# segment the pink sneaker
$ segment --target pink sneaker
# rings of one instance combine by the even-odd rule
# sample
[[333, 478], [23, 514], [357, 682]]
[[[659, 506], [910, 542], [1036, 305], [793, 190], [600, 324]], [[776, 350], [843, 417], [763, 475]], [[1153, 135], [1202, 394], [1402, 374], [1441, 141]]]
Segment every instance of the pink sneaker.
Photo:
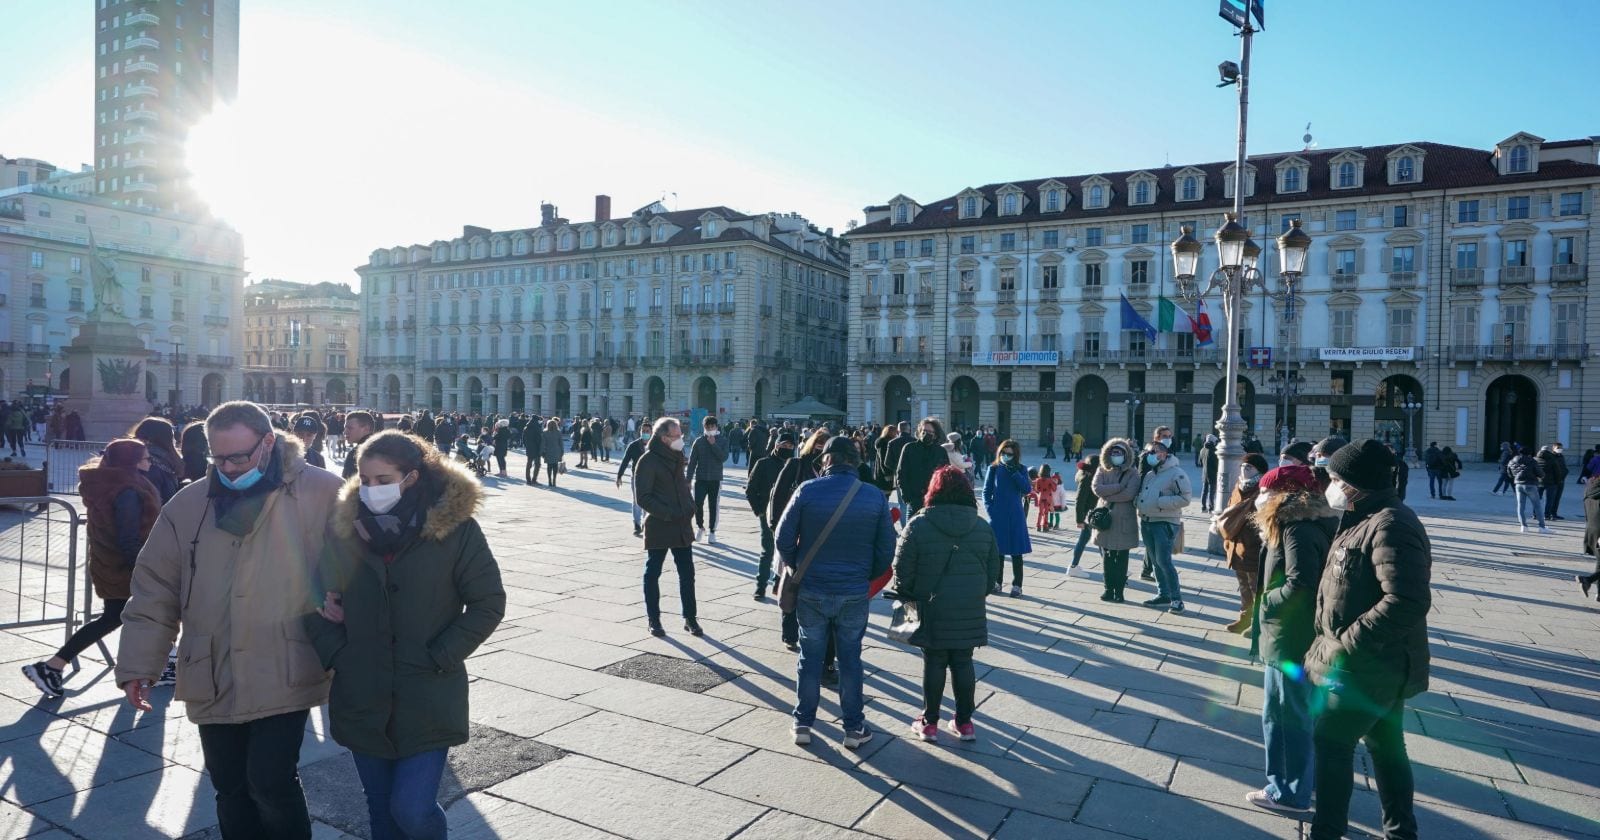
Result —
[[937, 742], [938, 727], [936, 723], [929, 723], [924, 717], [920, 716], [912, 722], [912, 729], [923, 742]]
[[976, 740], [975, 729], [973, 723], [959, 724], [952, 718], [946, 728], [948, 732], [958, 737], [960, 741], [969, 742]]

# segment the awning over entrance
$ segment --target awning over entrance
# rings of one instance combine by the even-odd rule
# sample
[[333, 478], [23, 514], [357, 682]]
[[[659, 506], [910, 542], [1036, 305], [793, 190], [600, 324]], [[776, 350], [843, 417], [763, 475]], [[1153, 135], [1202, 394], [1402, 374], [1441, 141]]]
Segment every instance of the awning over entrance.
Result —
[[808, 395], [796, 402], [773, 411], [773, 417], [779, 419], [824, 418], [843, 417], [845, 412], [822, 403], [812, 396]]

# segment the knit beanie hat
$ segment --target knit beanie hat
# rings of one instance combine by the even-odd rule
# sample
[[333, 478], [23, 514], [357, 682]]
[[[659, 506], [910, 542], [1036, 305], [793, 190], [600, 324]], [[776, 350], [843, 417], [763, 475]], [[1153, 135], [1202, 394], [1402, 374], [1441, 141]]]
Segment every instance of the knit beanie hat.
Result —
[[100, 465], [105, 467], [118, 468], [134, 468], [145, 457], [147, 449], [143, 442], [132, 439], [123, 439], [109, 442], [101, 459]]
[[1281, 457], [1287, 457], [1292, 458], [1298, 462], [1308, 464], [1312, 461], [1311, 457], [1312, 445], [1309, 441], [1298, 441], [1282, 449], [1280, 453]]
[[828, 439], [824, 446], [822, 454], [840, 456], [855, 459], [859, 459], [859, 451], [851, 440], [842, 436], [836, 436]]
[[1349, 444], [1339, 449], [1330, 458], [1328, 469], [1331, 475], [1360, 490], [1379, 490], [1391, 487], [1394, 455], [1384, 443], [1374, 439], [1367, 439], [1358, 444]]
[[1247, 453], [1242, 462], [1256, 469], [1258, 475], [1264, 475], [1272, 469], [1264, 456], [1258, 453]]
[[1314, 455], [1318, 457], [1331, 457], [1332, 454], [1349, 445], [1349, 441], [1341, 436], [1334, 435], [1324, 439], [1318, 442], [1313, 449]]
[[1261, 482], [1261, 487], [1264, 492], [1283, 493], [1291, 493], [1304, 491], [1321, 492], [1320, 484], [1311, 468], [1301, 465], [1274, 468], [1264, 476]]

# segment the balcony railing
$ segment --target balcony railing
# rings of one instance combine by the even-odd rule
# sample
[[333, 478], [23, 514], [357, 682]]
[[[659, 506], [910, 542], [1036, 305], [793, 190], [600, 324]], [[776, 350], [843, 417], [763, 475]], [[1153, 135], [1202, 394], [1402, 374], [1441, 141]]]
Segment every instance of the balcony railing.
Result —
[[1392, 289], [1408, 289], [1415, 288], [1417, 281], [1417, 275], [1415, 271], [1391, 271], [1388, 275], [1388, 286]]
[[1017, 294], [1015, 290], [1003, 290], [996, 293], [996, 303], [1000, 305], [1016, 304]]
[[46, 305], [46, 300], [44, 296], [40, 295], [30, 296], [30, 306], [36, 308], [44, 308]]
[[231, 368], [234, 363], [234, 357], [230, 356], [217, 356], [213, 355], [199, 354], [197, 357], [197, 364], [206, 367]]
[[1556, 283], [1579, 282], [1586, 280], [1586, 266], [1579, 264], [1558, 264], [1551, 267], [1551, 281]]
[[40, 357], [47, 357], [51, 355], [49, 346], [47, 344], [35, 343], [29, 343], [25, 345], [26, 352], [29, 356]]
[[138, 82], [124, 87], [123, 91], [124, 95], [133, 97], [144, 96], [159, 97], [159, 91], [155, 86], [142, 82]]
[[1530, 266], [1505, 266], [1500, 269], [1498, 279], [1500, 285], [1531, 285], [1534, 280], [1534, 269]]
[[973, 305], [975, 302], [976, 293], [971, 291], [958, 291], [956, 294], [956, 301], [958, 305]]
[[780, 369], [786, 368], [790, 365], [782, 354], [775, 355], [760, 355], [756, 356], [755, 361], [756, 366], [760, 367]]
[[158, 72], [158, 67], [154, 62], [147, 60], [137, 60], [128, 62], [124, 66], [125, 72], [141, 72], [154, 73]]
[[11, 354], [15, 352], [16, 344], [12, 341], [0, 341], [0, 354]]
[[913, 299], [915, 307], [919, 309], [932, 309], [935, 304], [935, 295], [931, 293], [916, 293]]
[[155, 143], [156, 137], [153, 133], [142, 128], [138, 128], [125, 133], [123, 137], [123, 143]]
[[730, 367], [735, 364], [733, 353], [715, 353], [713, 354], [697, 354], [691, 357], [693, 367]]
[[1330, 286], [1334, 291], [1348, 291], [1357, 289], [1359, 279], [1358, 275], [1351, 273], [1336, 273], [1331, 276]]
[[1096, 300], [1105, 298], [1105, 287], [1102, 285], [1086, 285], [1082, 287], [1082, 297], [1086, 300]]
[[717, 304], [717, 309], [718, 313], [728, 315], [735, 314], [736, 308], [736, 304], [732, 302], [725, 302]]
[[649, 355], [640, 357], [639, 364], [640, 368], [654, 369], [658, 369], [665, 366], [665, 357], [660, 355]]
[[402, 326], [406, 330], [414, 330], [417, 325], [416, 319], [413, 317], [409, 317], [403, 320]]
[[904, 308], [907, 304], [908, 297], [905, 293], [896, 294], [892, 293], [887, 296], [887, 306], [891, 308]]
[[1130, 284], [1126, 287], [1128, 297], [1133, 298], [1148, 297], [1150, 293], [1150, 283], [1139, 283], [1135, 282]]
[[159, 41], [153, 37], [145, 36], [138, 36], [124, 41], [124, 47], [131, 49], [160, 49]]
[[144, 181], [133, 181], [123, 185], [122, 190], [132, 192], [153, 192], [157, 191], [156, 183]]
[[680, 304], [682, 303], [674, 305], [674, 313], [677, 315], [692, 315], [694, 311], [694, 306], [691, 304]]
[[159, 17], [148, 11], [142, 10], [126, 16], [123, 21], [130, 25], [140, 24], [155, 25], [159, 25], [160, 21]]
[[1477, 268], [1454, 268], [1450, 270], [1451, 286], [1464, 287], [1481, 286], [1483, 282], [1483, 269]]
[[227, 326], [230, 322], [229, 316], [213, 315], [205, 315], [202, 322], [207, 326]]
[[1059, 300], [1060, 290], [1056, 288], [1051, 288], [1047, 289], [1041, 289], [1038, 294], [1040, 302], [1056, 302]]
[[145, 155], [141, 154], [136, 156], [131, 155], [124, 159], [123, 166], [129, 168], [154, 168], [157, 164], [155, 159]]
[[1504, 343], [1491, 345], [1451, 345], [1448, 349], [1450, 361], [1492, 361], [1507, 362], [1530, 361], [1584, 361], [1590, 358], [1589, 345], [1581, 343], [1563, 343], [1553, 344]]
[[863, 365], [869, 365], [926, 366], [931, 364], [931, 354], [926, 352], [912, 352], [888, 353], [884, 352], [864, 353], [859, 357], [858, 362]]
[[78, 300], [69, 300], [68, 305], [69, 311], [80, 312], [84, 311], [84, 301], [80, 299]]

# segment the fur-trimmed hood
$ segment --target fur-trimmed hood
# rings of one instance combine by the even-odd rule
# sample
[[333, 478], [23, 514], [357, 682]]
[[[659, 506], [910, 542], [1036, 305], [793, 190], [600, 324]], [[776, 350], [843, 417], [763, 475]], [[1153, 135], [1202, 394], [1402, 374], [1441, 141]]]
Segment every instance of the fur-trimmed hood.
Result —
[[[428, 509], [421, 533], [422, 539], [442, 541], [464, 522], [473, 517], [483, 500], [482, 485], [465, 466], [440, 457], [424, 468], [433, 470], [442, 489], [438, 497]], [[355, 537], [354, 524], [359, 512], [360, 476], [356, 475], [347, 480], [339, 491], [331, 524], [335, 534], [342, 538]]]
[[1337, 514], [1327, 502], [1323, 494], [1307, 490], [1302, 490], [1292, 493], [1267, 493], [1267, 501], [1258, 508], [1254, 515], [1254, 520], [1267, 545], [1275, 545], [1280, 543], [1283, 529], [1294, 522], [1326, 519], [1337, 522]]
[[[1113, 471], [1137, 466], [1137, 459], [1139, 448], [1135, 443], [1125, 438], [1113, 437], [1105, 441], [1100, 451], [1099, 470]], [[1124, 450], [1126, 459], [1121, 467], [1112, 466], [1110, 459], [1110, 453], [1113, 448], [1120, 448]]]

